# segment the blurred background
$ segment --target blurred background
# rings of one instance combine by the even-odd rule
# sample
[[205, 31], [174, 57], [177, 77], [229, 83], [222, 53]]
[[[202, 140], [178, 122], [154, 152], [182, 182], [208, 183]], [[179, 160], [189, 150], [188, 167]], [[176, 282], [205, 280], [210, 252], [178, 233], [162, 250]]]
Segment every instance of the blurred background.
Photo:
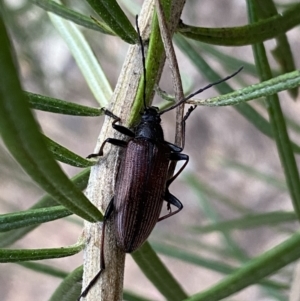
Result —
[[[185, 250], [197, 258], [212, 260], [234, 267], [240, 266], [241, 262], [228, 255], [228, 241], [217, 231], [202, 233], [194, 228], [240, 217], [246, 214], [284, 210], [293, 211], [274, 141], [264, 135], [251, 124], [233, 107], [198, 107], [187, 122], [185, 153], [190, 156], [190, 164], [169, 189], [184, 204], [184, 210], [179, 214], [158, 224], [150, 238], [150, 242], [188, 294], [199, 292], [218, 282], [226, 274], [203, 265], [199, 260], [181, 260], [165, 253], [166, 246], [173, 246], [178, 258]], [[53, 26], [46, 12], [27, 0], [6, 0], [7, 23], [15, 48], [24, 90], [97, 108], [96, 102], [65, 43]], [[85, 157], [93, 151], [104, 117], [75, 117], [35, 111], [43, 132], [52, 139], [81, 156]], [[1, 142], [0, 161], [0, 214], [27, 209], [43, 196], [44, 192], [31, 181], [9, 154]], [[17, 264], [0, 264], [0, 282], [1, 300], [48, 300], [62, 279], [38, 273]], [[229, 27], [246, 25], [248, 21], [245, 1], [235, 0], [217, 1], [205, 0], [188, 0], [181, 18], [184, 23], [204, 27]], [[82, 232], [83, 222], [79, 217], [72, 216], [67, 218], [44, 224], [16, 243], [12, 248], [52, 248], [74, 244]], [[277, 225], [230, 231], [230, 239], [245, 258], [255, 257], [284, 240], [297, 226], [294, 222]], [[121, 39], [96, 32], [81, 27], [82, 32], [91, 46], [105, 72], [112, 87], [116, 84], [128, 47]], [[126, 258], [125, 288], [153, 300], [165, 300], [142, 274], [128, 254]], [[176, 48], [179, 66], [186, 88], [190, 93], [208, 83], [195, 66], [180, 50]], [[290, 128], [290, 136], [296, 143], [300, 143], [299, 134], [300, 104], [292, 100], [287, 92], [281, 92], [280, 97], [283, 111], [295, 126]], [[251, 286], [229, 300], [283, 300], [258, 286]], [[233, 47], [210, 46], [216, 51], [251, 64], [254, 62], [251, 46]], [[213, 52], [199, 45], [198, 49], [209, 65], [223, 77], [235, 70], [226, 68]], [[69, 272], [82, 264], [82, 253], [72, 257], [42, 262]], [[286, 33], [294, 55], [297, 70], [300, 65], [298, 53], [300, 48], [299, 26]], [[242, 81], [231, 80], [227, 83], [234, 88], [241, 88], [258, 82], [258, 78], [253, 74], [242, 71]], [[173, 112], [162, 117], [166, 140], [173, 141], [175, 121]], [[134, 14], [139, 13], [142, 1], [125, 1], [118, 1], [134, 24]], [[72, 0], [63, 3], [88, 16], [95, 15], [84, 1]], [[289, 266], [273, 278], [289, 285], [295, 264]], [[172, 85], [167, 64], [160, 83], [162, 89], [172, 94]], [[276, 46], [275, 40], [265, 42], [272, 68], [277, 72], [279, 68], [270, 53]], [[61, 164], [66, 173], [71, 177], [78, 173], [81, 169]], [[261, 100], [250, 102], [260, 113], [267, 117]], [[218, 95], [216, 89], [212, 88], [200, 95], [201, 99]], [[279, 10], [284, 10], [291, 1], [276, 1]], [[288, 289], [282, 292], [287, 300]], [[155, 103], [161, 102], [157, 96]]]

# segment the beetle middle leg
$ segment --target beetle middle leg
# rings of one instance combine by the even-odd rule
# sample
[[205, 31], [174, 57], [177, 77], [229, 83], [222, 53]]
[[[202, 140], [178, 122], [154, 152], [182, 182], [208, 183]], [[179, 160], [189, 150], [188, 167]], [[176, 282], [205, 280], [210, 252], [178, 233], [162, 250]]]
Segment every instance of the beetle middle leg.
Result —
[[[183, 160], [185, 161], [181, 168], [180, 168], [178, 172], [169, 179], [166, 184], [166, 189], [164, 197], [164, 199], [167, 203], [167, 208], [170, 212], [167, 214], [159, 218], [158, 221], [160, 221], [178, 213], [178, 212], [182, 210], [183, 206], [181, 202], [173, 195], [169, 192], [169, 187], [171, 184], [178, 176], [183, 170], [185, 168], [189, 161], [189, 159], [188, 155], [180, 153], [171, 153], [170, 158], [170, 160], [175, 161], [179, 161]], [[178, 208], [176, 211], [172, 212], [171, 209], [171, 204]]]
[[[166, 184], [166, 191], [164, 199], [168, 202], [167, 207], [168, 212], [170, 213], [160, 218], [159, 219], [158, 221], [165, 219], [177, 213], [181, 210], [182, 210], [183, 206], [179, 200], [173, 195], [169, 193], [169, 187], [174, 180], [176, 179], [186, 166], [188, 164], [189, 160], [189, 159], [188, 155], [184, 154], [181, 153], [184, 147], [185, 143], [185, 129], [186, 121], [192, 112], [195, 110], [196, 106], [191, 106], [183, 118], [182, 123], [182, 147], [180, 147], [172, 143], [167, 142], [168, 145], [173, 152], [171, 153], [170, 157], [170, 161], [177, 161], [184, 160], [185, 162], [179, 170], [175, 175], [172, 175], [174, 170], [174, 169], [169, 166], [168, 174], [169, 178]], [[178, 208], [179, 209], [173, 212], [171, 210], [171, 204]]]
[[188, 163], [189, 161], [189, 156], [185, 154], [179, 153], [171, 153], [170, 158], [171, 161], [179, 161], [183, 160], [185, 161], [181, 168], [180, 168], [178, 172], [169, 179], [166, 184], [166, 188], [168, 189], [168, 188], [171, 184], [179, 175], [184, 169]]
[[89, 291], [99, 278], [104, 270], [105, 270], [104, 248], [104, 241], [105, 235], [106, 223], [109, 218], [113, 212], [114, 206], [113, 207], [114, 198], [112, 198], [105, 212], [103, 219], [103, 225], [101, 237], [101, 241], [100, 260], [100, 269], [98, 272], [89, 283], [85, 289], [82, 292], [77, 301], [80, 301], [81, 297], [85, 297]]

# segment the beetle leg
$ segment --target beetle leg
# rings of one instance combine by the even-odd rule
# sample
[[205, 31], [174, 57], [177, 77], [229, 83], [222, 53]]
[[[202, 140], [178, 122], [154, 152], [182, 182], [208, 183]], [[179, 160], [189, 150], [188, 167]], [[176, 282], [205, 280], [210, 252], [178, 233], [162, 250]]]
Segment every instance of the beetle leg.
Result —
[[104, 243], [106, 224], [107, 220], [108, 220], [112, 213], [114, 208], [113, 204], [114, 198], [112, 198], [105, 212], [103, 219], [103, 225], [101, 237], [101, 244], [100, 263], [100, 269], [98, 272], [83, 291], [77, 300], [78, 301], [80, 301], [81, 297], [85, 297], [89, 291], [99, 278], [102, 273], [103, 270], [105, 270], [104, 248]]
[[182, 123], [182, 147], [180, 147], [175, 144], [168, 142], [166, 142], [170, 148], [172, 152], [179, 153], [184, 149], [185, 141], [185, 131], [186, 121], [190, 115], [196, 108], [196, 106], [191, 106], [188, 110], [184, 116], [181, 125]]
[[135, 136], [134, 132], [127, 128], [123, 126], [115, 124], [120, 121], [120, 118], [115, 119], [112, 123], [112, 127], [117, 131], [125, 135], [134, 138], [132, 137], [136, 137]]
[[186, 121], [192, 112], [194, 109], [195, 111], [196, 106], [191, 106], [188, 110], [186, 114], [184, 116], [182, 122], [182, 147], [177, 146], [176, 144], [172, 143], [166, 141], [167, 145], [170, 147], [171, 151], [175, 153], [179, 153], [184, 149], [185, 141], [185, 131]]
[[172, 152], [176, 153], [180, 153], [183, 149], [175, 144], [171, 143], [166, 141], [167, 145], [168, 145]]
[[170, 204], [168, 201], [167, 205], [167, 209], [169, 212], [170, 214], [172, 211], [172, 209]]
[[112, 127], [119, 132], [130, 137], [134, 137], [135, 136], [134, 132], [133, 132], [129, 129], [125, 127], [120, 125], [117, 125], [115, 124], [121, 120], [120, 117], [119, 117], [115, 115], [110, 111], [104, 108], [101, 108], [105, 115], [106, 115], [114, 119], [113, 124], [112, 122]]
[[105, 269], [104, 251], [104, 242], [106, 223], [107, 221], [113, 212], [114, 208], [113, 204], [114, 202], [114, 197], [113, 197], [107, 207], [103, 218], [103, 225], [101, 241], [101, 249], [100, 266], [100, 271]]
[[175, 175], [174, 175], [167, 181], [166, 185], [167, 189], [170, 185], [178, 176], [183, 170], [185, 168], [189, 161], [189, 156], [185, 154], [179, 153], [171, 153], [170, 158], [170, 160], [175, 161], [179, 161], [183, 160], [186, 162], [183, 165]]
[[[187, 165], [189, 160], [189, 156], [185, 154], [179, 153], [171, 153], [170, 158], [170, 160], [177, 161], [185, 160], [183, 161], [185, 161], [183, 165], [176, 174], [169, 179], [166, 184], [166, 190], [165, 194], [164, 199], [168, 204], [167, 203], [167, 208], [170, 212], [167, 214], [159, 218], [158, 221], [160, 221], [178, 213], [178, 212], [182, 210], [183, 206], [181, 202], [173, 195], [169, 192], [169, 189], [168, 189], [171, 184], [183, 170], [186, 166]], [[178, 208], [178, 209], [173, 212], [171, 210], [171, 204]]]
[[158, 219], [158, 221], [164, 220], [165, 219], [171, 216], [176, 214], [180, 211], [182, 210], [183, 206], [181, 202], [173, 195], [167, 189], [165, 194], [164, 199], [167, 203], [168, 201], [168, 206], [170, 209], [170, 204], [171, 204], [178, 208], [178, 209], [163, 216]]
[[121, 147], [125, 147], [127, 146], [127, 142], [125, 141], [113, 138], [107, 138], [103, 143], [100, 148], [99, 152], [98, 153], [94, 153], [87, 156], [88, 159], [91, 158], [104, 155], [103, 154], [103, 149], [106, 143], [110, 143], [117, 146]]
[[[180, 153], [175, 152], [170, 154], [170, 160], [174, 161], [178, 161], [183, 160], [186, 162], [183, 165], [175, 175], [170, 174], [171, 171], [169, 170], [168, 172], [169, 178], [166, 183], [166, 187], [167, 191], [168, 189], [171, 184], [178, 176], [181, 173], [188, 163], [189, 159], [188, 155]], [[173, 215], [172, 212], [171, 207], [169, 202], [167, 205], [167, 209], [169, 212], [169, 214]], [[179, 211], [177, 211], [173, 214], [175, 214]]]
[[116, 120], [118, 120], [116, 119], [120, 120], [120, 118], [112, 113], [112, 112], [108, 110], [104, 107], [101, 108], [101, 109], [104, 113], [106, 115]]
[[[116, 123], [120, 121], [121, 119], [108, 110], [104, 108], [102, 108], [102, 110], [104, 113], [106, 115], [114, 119], [114, 120], [112, 123], [112, 127], [117, 131], [121, 133], [130, 137], [134, 137], [134, 133], [129, 129], [125, 127], [120, 125], [116, 125]], [[87, 156], [88, 159], [91, 158], [104, 155], [103, 154], [103, 150], [104, 146], [106, 143], [110, 143], [117, 146], [121, 147], [125, 147], [127, 146], [127, 142], [118, 139], [112, 138], [107, 138], [102, 144], [100, 148], [98, 153], [94, 153]]]
[[[131, 130], [123, 126], [115, 124], [120, 121], [120, 118], [115, 115], [111, 112], [103, 108], [104, 114], [114, 119], [114, 120], [112, 123], [112, 127], [117, 131], [125, 135], [130, 137], [134, 137], [136, 135]], [[107, 142], [120, 147], [125, 147], [127, 146], [127, 142], [118, 139], [112, 138], [107, 138], [102, 144], [98, 153], [94, 153], [87, 156], [88, 159], [91, 158], [104, 155], [103, 154], [103, 150], [104, 146]]]

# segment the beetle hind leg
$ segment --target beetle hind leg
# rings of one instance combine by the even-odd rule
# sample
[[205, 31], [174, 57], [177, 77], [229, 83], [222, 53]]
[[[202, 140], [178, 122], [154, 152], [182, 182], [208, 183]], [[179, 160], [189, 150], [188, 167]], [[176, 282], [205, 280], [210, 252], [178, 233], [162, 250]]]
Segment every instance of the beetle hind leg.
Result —
[[[168, 218], [176, 214], [183, 209], [183, 206], [181, 202], [173, 195], [167, 189], [164, 198], [164, 200], [168, 203], [167, 208], [170, 212], [167, 214], [159, 218], [158, 221], [160, 221]], [[176, 207], [178, 209], [172, 212], [170, 204]]]
[[114, 200], [114, 198], [112, 198], [105, 212], [103, 219], [103, 224], [101, 238], [101, 244], [100, 263], [100, 269], [98, 272], [89, 283], [85, 289], [82, 292], [77, 301], [80, 301], [81, 297], [85, 297], [93, 286], [97, 281], [105, 269], [104, 249], [104, 241], [105, 235], [106, 223], [109, 218], [113, 212], [114, 208], [113, 204]]

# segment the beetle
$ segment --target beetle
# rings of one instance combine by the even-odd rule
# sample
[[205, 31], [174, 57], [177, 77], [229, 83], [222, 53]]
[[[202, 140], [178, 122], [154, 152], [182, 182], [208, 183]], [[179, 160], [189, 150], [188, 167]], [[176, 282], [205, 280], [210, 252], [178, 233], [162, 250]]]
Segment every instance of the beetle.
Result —
[[[148, 107], [145, 100], [146, 88], [146, 74], [144, 48], [136, 17], [136, 23], [142, 54], [144, 78], [144, 110], [141, 116], [141, 120], [133, 131], [130, 129], [119, 124], [121, 119], [108, 110], [104, 109], [104, 114], [114, 119], [112, 126], [115, 130], [129, 137], [129, 141], [125, 141], [113, 138], [107, 138], [102, 144], [98, 153], [89, 155], [87, 158], [102, 156], [104, 147], [108, 143], [125, 149], [121, 161], [115, 187], [115, 192], [104, 214], [101, 245], [100, 270], [81, 294], [79, 299], [87, 294], [89, 290], [97, 280], [105, 268], [104, 255], [104, 247], [105, 226], [108, 219], [113, 218], [114, 222], [116, 239], [118, 247], [126, 253], [130, 253], [136, 250], [146, 241], [157, 222], [165, 219], [179, 212], [183, 207], [182, 203], [173, 195], [169, 191], [170, 186], [187, 165], [189, 160], [188, 155], [182, 153], [183, 148], [164, 140], [163, 130], [161, 126], [161, 115], [175, 108], [184, 103], [189, 99], [212, 86], [227, 80], [236, 75], [242, 68], [231, 75], [196, 91], [169, 108], [159, 112], [158, 108], [153, 106]], [[185, 161], [175, 175], [169, 177], [169, 169], [171, 161]], [[182, 130], [183, 144], [184, 146], [185, 127], [185, 123], [187, 119], [196, 106], [190, 106], [182, 121]], [[167, 201], [167, 208], [169, 212], [165, 216], [160, 217], [163, 201]], [[171, 205], [176, 207], [175, 211], [171, 211]]]

